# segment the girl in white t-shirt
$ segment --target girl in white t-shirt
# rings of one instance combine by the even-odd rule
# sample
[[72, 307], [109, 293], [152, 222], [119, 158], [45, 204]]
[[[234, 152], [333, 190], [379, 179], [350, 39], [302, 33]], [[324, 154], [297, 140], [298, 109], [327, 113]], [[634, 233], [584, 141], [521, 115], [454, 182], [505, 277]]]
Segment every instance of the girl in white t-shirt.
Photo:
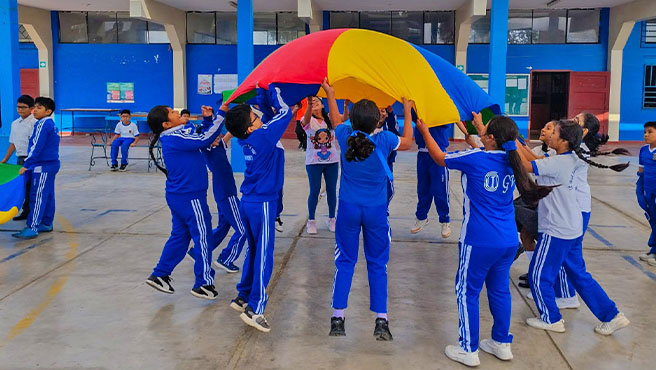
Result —
[[306, 169], [308, 175], [309, 185], [307, 234], [317, 234], [315, 214], [321, 188], [321, 178], [324, 177], [326, 195], [329, 211], [328, 227], [330, 231], [335, 232], [337, 194], [336, 190], [339, 171], [339, 160], [340, 154], [337, 148], [333, 127], [321, 100], [316, 97], [308, 97], [308, 105], [301, 124], [307, 136]]

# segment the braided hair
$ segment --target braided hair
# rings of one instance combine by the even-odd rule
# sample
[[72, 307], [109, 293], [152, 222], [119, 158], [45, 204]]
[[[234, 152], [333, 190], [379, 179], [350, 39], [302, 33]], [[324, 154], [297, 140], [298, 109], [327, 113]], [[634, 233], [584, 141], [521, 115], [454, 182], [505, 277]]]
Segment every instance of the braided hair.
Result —
[[162, 124], [168, 121], [168, 116], [170, 109], [169, 107], [162, 105], [158, 105], [151, 109], [148, 114], [147, 119], [149, 127], [154, 134], [154, 135], [150, 142], [149, 147], [149, 153], [151, 158], [155, 164], [157, 168], [161, 171], [168, 177], [168, 173], [166, 169], [160, 165], [158, 160], [154, 156], [153, 150], [160, 137], [161, 134], [165, 129]]
[[376, 129], [379, 119], [379, 110], [376, 104], [371, 100], [363, 99], [354, 104], [351, 114], [351, 121], [353, 129], [360, 131], [347, 139], [347, 149], [345, 154], [345, 159], [350, 162], [353, 161], [363, 161], [372, 154], [376, 147], [375, 144], [363, 133], [371, 133]]
[[629, 151], [623, 148], [617, 148], [610, 151], [601, 152], [597, 150], [607, 143], [609, 139], [608, 135], [604, 134], [599, 134], [600, 126], [598, 118], [593, 114], [586, 112], [580, 114], [583, 116], [583, 123], [582, 128], [588, 130], [587, 134], [582, 139], [583, 143], [588, 147], [589, 151], [582, 150], [583, 154], [587, 154], [593, 157], [603, 155], [630, 155]]
[[583, 154], [587, 153], [580, 147], [582, 140], [582, 129], [576, 121], [570, 120], [559, 120], [557, 123], [560, 133], [560, 138], [568, 142], [569, 149], [573, 151], [577, 156], [580, 159], [592, 166], [603, 169], [610, 169], [617, 172], [621, 172], [629, 166], [629, 163], [617, 164], [609, 166], [592, 161]]

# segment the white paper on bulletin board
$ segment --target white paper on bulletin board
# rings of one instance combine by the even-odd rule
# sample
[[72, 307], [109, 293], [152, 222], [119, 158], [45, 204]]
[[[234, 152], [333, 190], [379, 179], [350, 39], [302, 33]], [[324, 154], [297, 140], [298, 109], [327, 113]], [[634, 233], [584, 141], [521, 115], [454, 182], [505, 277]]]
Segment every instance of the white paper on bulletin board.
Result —
[[230, 90], [234, 89], [238, 87], [238, 81], [237, 74], [214, 74], [214, 94], [220, 94], [226, 90]]
[[210, 74], [199, 74], [198, 77], [198, 86], [197, 91], [199, 95], [211, 95], [212, 93], [212, 75]]

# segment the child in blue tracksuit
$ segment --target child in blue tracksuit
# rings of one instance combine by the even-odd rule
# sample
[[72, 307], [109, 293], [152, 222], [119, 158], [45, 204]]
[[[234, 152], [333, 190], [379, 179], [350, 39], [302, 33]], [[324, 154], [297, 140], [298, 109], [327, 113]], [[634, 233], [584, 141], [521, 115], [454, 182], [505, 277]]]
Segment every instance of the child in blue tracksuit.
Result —
[[[128, 165], [128, 155], [130, 147], [135, 147], [139, 139], [139, 133], [138, 126], [130, 121], [131, 113], [128, 109], [125, 109], [120, 112], [121, 120], [116, 126], [114, 132], [115, 136], [111, 144], [111, 152], [110, 154], [112, 163], [111, 168], [112, 171], [125, 171]], [[121, 151], [121, 165], [119, 169], [118, 165], [118, 157], [119, 147]]]
[[[518, 128], [512, 119], [498, 115], [489, 121], [481, 138], [486, 150], [475, 149], [445, 154], [433, 138], [429, 129], [421, 120], [417, 120], [417, 127], [426, 142], [428, 152], [438, 165], [462, 171], [463, 205], [463, 221], [459, 243], [459, 264], [455, 287], [459, 316], [459, 346], [448, 345], [444, 353], [451, 359], [469, 366], [476, 366], [480, 363], [478, 355], [479, 341], [479, 297], [482, 286], [486, 285], [490, 309], [494, 321], [491, 338], [480, 341], [480, 348], [502, 360], [511, 360], [513, 356], [511, 349], [512, 335], [510, 331], [511, 305], [512, 301], [509, 288], [509, 271], [517, 250], [517, 230], [514, 218], [513, 193], [516, 183], [522, 197], [533, 199], [546, 195], [550, 189], [541, 188], [531, 181], [521, 162], [515, 142], [519, 134]], [[481, 117], [478, 113], [473, 119], [482, 125]]]
[[576, 121], [562, 120], [557, 123], [554, 132], [549, 140], [549, 146], [557, 151], [557, 155], [533, 161], [524, 160], [524, 167], [536, 175], [538, 185], [555, 186], [550, 194], [538, 203], [538, 229], [539, 235], [535, 251], [529, 267], [529, 281], [533, 297], [539, 312], [539, 318], [527, 318], [526, 322], [530, 327], [558, 332], [565, 332], [565, 325], [556, 303], [554, 285], [562, 265], [577, 292], [596, 317], [602, 322], [595, 327], [595, 332], [604, 335], [610, 335], [615, 331], [627, 326], [629, 322], [601, 287], [586, 270], [582, 254], [583, 219], [580, 208], [576, 200], [575, 172], [581, 160], [591, 163], [583, 154], [581, 149], [582, 129]]
[[[334, 310], [331, 319], [330, 336], [345, 336], [345, 311], [359, 249], [359, 237], [362, 230], [364, 252], [367, 263], [368, 278], [370, 290], [370, 309], [377, 314], [375, 322], [374, 336], [376, 340], [389, 341], [393, 340], [387, 317], [387, 263], [389, 259], [391, 232], [388, 221], [386, 192], [387, 182], [393, 180], [387, 161], [391, 152], [395, 150], [408, 150], [412, 143], [412, 125], [405, 125], [404, 135], [400, 137], [388, 131], [383, 131], [373, 134], [378, 124], [380, 111], [374, 102], [364, 99], [354, 104], [350, 114], [352, 126], [343, 124], [338, 110], [333, 88], [325, 80], [322, 86], [326, 93], [330, 109], [331, 120], [335, 125], [335, 134], [341, 149], [341, 157], [340, 161], [342, 170], [336, 226], [335, 271], [332, 304]], [[404, 100], [405, 115], [408, 123], [413, 102]]]
[[656, 266], [656, 121], [652, 121], [644, 124], [644, 139], [646, 143], [640, 150], [639, 157], [639, 162], [638, 179], [636, 185], [636, 193], [639, 205], [643, 209], [651, 227], [651, 234], [648, 243], [649, 251], [640, 257], [641, 260], [645, 261], [652, 266]]
[[226, 117], [226, 127], [231, 134], [238, 138], [243, 150], [246, 167], [242, 184], [241, 214], [243, 218], [248, 245], [243, 267], [241, 280], [237, 287], [238, 295], [231, 303], [231, 307], [241, 313], [240, 318], [247, 324], [263, 332], [270, 332], [270, 327], [263, 314], [268, 298], [266, 291], [272, 272], [275, 235], [275, 221], [280, 199], [280, 193], [283, 184], [284, 162], [284, 151], [278, 148], [277, 144], [297, 110], [296, 106], [290, 108], [281, 97], [279, 88], [271, 84], [268, 91], [258, 88], [258, 99], [265, 99], [269, 105], [275, 109], [275, 115], [265, 123], [256, 115], [250, 105], [241, 104], [229, 110]]
[[59, 153], [59, 133], [51, 116], [55, 110], [55, 104], [52, 99], [45, 97], [37, 97], [35, 101], [33, 113], [34, 118], [38, 120], [34, 125], [29, 141], [27, 156], [19, 173], [26, 176], [26, 181], [30, 181], [30, 204], [26, 227], [21, 232], [11, 235], [21, 239], [29, 239], [36, 238], [39, 232], [52, 232], [55, 210], [55, 178], [60, 168]]
[[[391, 106], [384, 108], [379, 108], [379, 112], [381, 116], [379, 123], [379, 129], [393, 133], [394, 135], [401, 136], [398, 123], [396, 119], [396, 116]], [[388, 207], [394, 195], [394, 183], [390, 180], [387, 185], [387, 202]], [[397, 153], [394, 149], [387, 158], [387, 162], [391, 172], [393, 174], [394, 169], [394, 165]]]
[[[211, 266], [212, 230], [211, 216], [207, 202], [207, 194], [208, 182], [206, 165], [201, 150], [210, 146], [220, 134], [219, 128], [222, 121], [222, 116], [227, 109], [225, 104], [210, 128], [202, 133], [196, 133], [193, 127], [185, 126], [187, 121], [177, 112], [166, 106], [155, 106], [148, 114], [148, 124], [155, 136], [149, 146], [150, 154], [154, 161], [153, 149], [155, 144], [159, 139], [166, 168], [158, 167], [167, 176], [166, 185], [166, 201], [172, 213], [172, 228], [171, 235], [164, 246], [160, 259], [146, 283], [157, 290], [170, 294], [174, 292], [170, 276], [173, 270], [184, 257], [187, 251], [190, 241], [194, 241], [195, 258], [194, 271], [196, 278], [191, 294], [199, 298], [214, 299], [218, 296], [213, 284], [214, 271]], [[204, 121], [212, 122], [212, 107], [202, 106]]]
[[[439, 221], [442, 225], [442, 238], [448, 238], [451, 233], [450, 225], [449, 188], [449, 173], [447, 168], [436, 164], [431, 158], [422, 135], [418, 131], [415, 136], [418, 149], [417, 160], [417, 195], [418, 199], [416, 211], [416, 220], [415, 225], [411, 230], [412, 233], [417, 233], [423, 229], [428, 223], [428, 213], [431, 207], [431, 203], [434, 202], [439, 217]], [[436, 142], [444, 153], [449, 145], [449, 139], [454, 125], [446, 125], [428, 128], [431, 136]]]

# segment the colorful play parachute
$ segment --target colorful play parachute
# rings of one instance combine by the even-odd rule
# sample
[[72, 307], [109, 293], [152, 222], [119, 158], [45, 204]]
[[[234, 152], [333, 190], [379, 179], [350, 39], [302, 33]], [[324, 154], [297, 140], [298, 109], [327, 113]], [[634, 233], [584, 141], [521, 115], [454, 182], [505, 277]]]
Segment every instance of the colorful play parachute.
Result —
[[295, 40], [281, 47], [261, 62], [232, 94], [227, 102], [247, 102], [254, 97], [256, 84], [262, 88], [274, 83], [284, 86], [283, 97], [290, 103], [295, 103], [308, 95], [323, 95], [320, 84], [326, 76], [335, 89], [337, 99], [356, 101], [364, 98], [372, 100], [380, 106], [388, 106], [404, 97], [414, 100], [418, 115], [431, 127], [471, 119], [471, 112], [488, 108], [499, 114], [499, 108], [483, 90], [466, 75], [438, 56], [422, 48], [395, 37], [374, 31], [359, 29], [333, 29], [310, 34]]
[[24, 196], [25, 186], [24, 177], [19, 175], [19, 170], [21, 166], [6, 164], [0, 164], [0, 224], [6, 223], [18, 214], [19, 209], [22, 207], [25, 195]]

